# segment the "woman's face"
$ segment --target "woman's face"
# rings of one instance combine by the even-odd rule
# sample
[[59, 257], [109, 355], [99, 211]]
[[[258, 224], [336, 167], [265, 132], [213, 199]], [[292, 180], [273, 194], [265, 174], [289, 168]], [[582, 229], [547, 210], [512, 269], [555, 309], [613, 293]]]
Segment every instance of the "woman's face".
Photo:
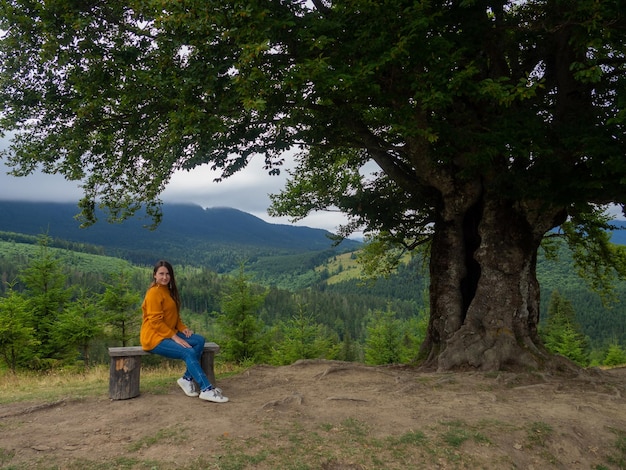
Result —
[[168, 269], [164, 266], [160, 266], [154, 275], [155, 282], [159, 285], [166, 286], [168, 286], [170, 282], [170, 274]]

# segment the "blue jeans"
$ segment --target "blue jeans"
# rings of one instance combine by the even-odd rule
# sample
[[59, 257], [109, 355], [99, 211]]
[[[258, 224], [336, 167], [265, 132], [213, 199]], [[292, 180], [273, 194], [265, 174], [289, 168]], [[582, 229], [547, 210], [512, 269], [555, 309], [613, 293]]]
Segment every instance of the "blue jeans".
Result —
[[192, 347], [186, 348], [178, 344], [173, 340], [168, 338], [161, 341], [156, 347], [148, 352], [156, 354], [172, 359], [180, 359], [185, 361], [187, 367], [183, 377], [188, 380], [193, 379], [199, 386], [201, 391], [213, 388], [202, 368], [200, 362], [204, 347], [205, 341], [204, 337], [195, 333], [188, 337], [179, 332], [177, 335], [188, 342]]

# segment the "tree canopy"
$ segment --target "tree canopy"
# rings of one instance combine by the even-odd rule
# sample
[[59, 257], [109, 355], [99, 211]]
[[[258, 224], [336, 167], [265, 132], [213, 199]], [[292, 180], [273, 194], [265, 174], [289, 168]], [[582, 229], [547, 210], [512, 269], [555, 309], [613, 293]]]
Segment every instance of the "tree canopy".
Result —
[[574, 227], [608, 226], [606, 220], [597, 217], [612, 203], [623, 207], [626, 200], [626, 95], [626, 15], [621, 1], [569, 0], [496, 1], [492, 0], [413, 1], [409, 0], [213, 1], [209, 0], [98, 2], [3, 0], [0, 7], [0, 128], [15, 133], [8, 158], [18, 176], [38, 168], [84, 182], [85, 196], [81, 203], [85, 222], [92, 223], [97, 202], [109, 208], [113, 218], [125, 217], [144, 204], [159, 220], [158, 197], [174, 171], [209, 163], [226, 177], [243, 168], [252, 157], [264, 158], [268, 172], [279, 172], [286, 149], [299, 149], [297, 166], [285, 190], [273, 199], [272, 213], [301, 217], [313, 210], [337, 208], [352, 217], [342, 234], [358, 228], [383, 234], [409, 248], [430, 241], [431, 320], [421, 356], [440, 370], [467, 366], [493, 370], [514, 365], [542, 367], [548, 357], [537, 334], [539, 292], [535, 272], [537, 251], [544, 235], [567, 222]]

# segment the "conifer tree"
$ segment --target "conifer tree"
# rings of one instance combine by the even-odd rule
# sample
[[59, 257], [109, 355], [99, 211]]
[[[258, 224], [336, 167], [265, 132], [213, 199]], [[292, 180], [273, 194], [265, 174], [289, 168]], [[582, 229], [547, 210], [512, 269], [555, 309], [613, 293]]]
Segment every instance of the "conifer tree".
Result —
[[292, 363], [300, 359], [312, 359], [319, 358], [332, 359], [336, 358], [338, 351], [337, 342], [323, 325], [316, 323], [313, 317], [306, 313], [304, 305], [299, 302], [297, 313], [290, 319], [285, 322], [279, 322], [278, 328], [280, 332], [280, 339], [272, 352], [272, 362], [276, 364], [283, 365]]
[[258, 314], [266, 296], [266, 292], [256, 293], [248, 281], [243, 264], [241, 264], [237, 276], [232, 279], [222, 299], [222, 314], [218, 319], [224, 337], [222, 350], [225, 358], [241, 363], [249, 361], [255, 362], [264, 355], [267, 347], [263, 333], [264, 325]]
[[0, 298], [0, 357], [6, 366], [14, 373], [17, 371], [19, 365], [24, 359], [34, 355], [34, 349], [38, 344], [35, 335], [34, 329], [27, 325], [30, 323], [27, 312], [27, 301], [23, 296], [13, 290], [13, 286], [10, 285], [6, 296]]
[[554, 291], [551, 296], [550, 302], [548, 307], [546, 324], [542, 332], [545, 347], [551, 352], [560, 354], [583, 366], [589, 364], [589, 344], [581, 329], [576, 317], [575, 311], [571, 302], [561, 296], [558, 291]]
[[365, 344], [365, 362], [368, 364], [389, 364], [402, 362], [402, 343], [403, 333], [401, 322], [395, 318], [395, 313], [388, 307], [386, 311], [377, 310], [372, 313], [369, 320], [367, 328], [367, 336]]
[[111, 276], [110, 282], [105, 284], [105, 290], [100, 301], [100, 306], [105, 324], [111, 328], [110, 333], [112, 338], [124, 346], [129, 345], [135, 340], [138, 340], [138, 335], [141, 322], [141, 313], [139, 308], [141, 297], [129, 287], [129, 274], [126, 272], [122, 272], [115, 276]]
[[410, 363], [415, 357], [415, 351], [425, 338], [428, 326], [428, 309], [420, 309], [416, 316], [403, 320], [397, 319], [395, 313], [388, 304], [386, 311], [377, 310], [369, 315], [367, 327], [367, 336], [365, 342], [365, 363], [370, 364]]
[[39, 239], [39, 252], [37, 257], [32, 260], [19, 277], [24, 284], [24, 294], [28, 301], [27, 308], [30, 313], [29, 326], [33, 328], [35, 337], [39, 344], [36, 352], [32, 358], [29, 366], [33, 368], [49, 368], [57, 361], [63, 358], [65, 343], [58, 343], [53, 333], [57, 321], [64, 307], [71, 297], [71, 293], [66, 286], [66, 277], [63, 273], [61, 264], [49, 248], [50, 238], [46, 235], [41, 235]]
[[344, 335], [343, 340], [341, 344], [341, 348], [339, 352], [338, 359], [345, 361], [354, 362], [358, 362], [363, 361], [363, 354], [364, 356], [362, 345], [358, 341], [354, 341], [349, 332], [346, 332]]
[[54, 329], [54, 334], [57, 339], [57, 344], [66, 344], [66, 354], [68, 361], [80, 355], [86, 368], [90, 365], [90, 346], [95, 339], [102, 337], [104, 330], [104, 325], [102, 319], [102, 313], [95, 295], [83, 289], [81, 289], [76, 300], [70, 303], [59, 316]]
[[626, 351], [615, 341], [610, 344], [605, 358], [603, 362], [604, 366], [617, 366], [626, 364]]

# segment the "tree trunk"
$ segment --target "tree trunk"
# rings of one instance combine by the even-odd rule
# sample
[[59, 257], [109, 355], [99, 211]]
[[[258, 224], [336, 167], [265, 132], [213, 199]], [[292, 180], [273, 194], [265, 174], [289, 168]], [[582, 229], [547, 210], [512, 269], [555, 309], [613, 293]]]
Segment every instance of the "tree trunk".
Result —
[[517, 206], [495, 199], [490, 200], [483, 195], [470, 206], [447, 217], [443, 210], [441, 219], [436, 224], [431, 254], [431, 285], [430, 290], [431, 316], [427, 337], [421, 353], [427, 356], [425, 365], [442, 370], [469, 368], [492, 370], [523, 368], [542, 368], [551, 357], [543, 347], [538, 335], [540, 289], [536, 276], [537, 251], [543, 235], [562, 220], [563, 211], [531, 211], [526, 207]]

